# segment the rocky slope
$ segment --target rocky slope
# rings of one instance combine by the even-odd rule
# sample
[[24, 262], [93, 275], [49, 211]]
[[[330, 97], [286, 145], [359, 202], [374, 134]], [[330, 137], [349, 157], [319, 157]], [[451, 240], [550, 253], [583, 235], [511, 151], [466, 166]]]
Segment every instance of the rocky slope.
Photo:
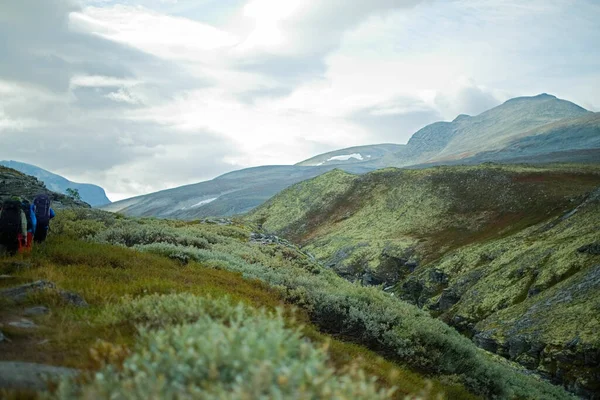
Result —
[[62, 194], [54, 192], [46, 188], [43, 182], [32, 176], [27, 175], [11, 168], [0, 166], [0, 202], [13, 196], [18, 196], [27, 199], [31, 201], [37, 194], [45, 194], [49, 195], [52, 201], [52, 208], [57, 209], [80, 207], [91, 207], [87, 203], [80, 201], [74, 200]]
[[0, 161], [0, 165], [17, 170], [28, 175], [34, 176], [44, 183], [49, 190], [59, 193], [65, 193], [68, 188], [74, 189], [78, 190], [82, 200], [87, 203], [93, 206], [98, 206], [111, 203], [102, 187], [90, 184], [72, 182], [61, 176], [33, 165], [14, 161]]
[[569, 118], [574, 118], [589, 115], [588, 111], [570, 102], [558, 99], [554, 96], [543, 94], [533, 97], [522, 97], [509, 100], [503, 104], [474, 117], [464, 116], [457, 117], [448, 127], [451, 132], [450, 139], [441, 151], [432, 157], [433, 161], [463, 158], [468, 155], [502, 148], [515, 137], [535, 134], [531, 130]]
[[485, 162], [520, 163], [526, 162], [533, 163], [564, 162], [597, 162], [600, 158], [600, 113], [587, 113], [582, 116], [574, 118], [568, 118], [527, 131], [516, 136], [506, 143], [503, 148], [492, 151], [485, 151], [470, 157], [460, 159], [430, 162], [419, 166], [473, 164]]
[[416, 304], [461, 330], [480, 346], [516, 361], [564, 385], [578, 394], [592, 398], [600, 394], [598, 356], [600, 349], [600, 321], [597, 316], [600, 305], [598, 270], [600, 263], [598, 228], [600, 224], [600, 165], [538, 167], [485, 165], [474, 167], [441, 167], [417, 170], [384, 169], [360, 176], [336, 170], [289, 188], [251, 213], [248, 218], [267, 232], [276, 233], [302, 245], [324, 263], [346, 278], [369, 284], [383, 284], [386, 289]]

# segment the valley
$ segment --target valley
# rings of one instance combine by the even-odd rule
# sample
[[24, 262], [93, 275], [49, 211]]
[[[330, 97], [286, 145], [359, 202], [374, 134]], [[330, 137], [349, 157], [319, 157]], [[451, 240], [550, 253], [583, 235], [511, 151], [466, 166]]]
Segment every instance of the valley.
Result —
[[596, 249], [600, 242], [600, 165], [564, 165], [536, 166], [483, 164], [479, 166], [443, 167], [416, 170], [384, 169], [362, 175], [355, 175], [336, 170], [289, 188], [249, 214], [247, 220], [267, 231], [290, 239], [346, 279], [368, 285], [381, 285], [382, 289], [416, 305], [462, 332], [480, 346], [524, 365], [578, 393], [593, 397], [599, 381], [598, 359], [600, 322], [596, 311], [600, 304], [598, 273], [600, 255]]

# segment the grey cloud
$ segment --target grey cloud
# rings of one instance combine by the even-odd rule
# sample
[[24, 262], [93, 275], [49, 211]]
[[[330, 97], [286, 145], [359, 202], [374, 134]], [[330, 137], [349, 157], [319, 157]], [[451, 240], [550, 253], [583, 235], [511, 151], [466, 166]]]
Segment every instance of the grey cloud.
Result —
[[[119, 138], [127, 134], [127, 130], [113, 122], [103, 124], [98, 121], [88, 121], [87, 124], [47, 126], [29, 129], [25, 132], [13, 130], [2, 131], [3, 146], [0, 152], [2, 158], [8, 158], [32, 163], [50, 169], [65, 169], [74, 168], [78, 169], [99, 170], [106, 169], [119, 164], [125, 163], [140, 156], [152, 154], [156, 149], [156, 144], [141, 140], [129, 145], [124, 144], [119, 142]], [[146, 132], [154, 128], [150, 126], [142, 127], [136, 126], [135, 129], [145, 128]]]
[[55, 91], [68, 91], [71, 76], [78, 74], [101, 75], [122, 78], [130, 78], [140, 74], [147, 76], [162, 77], [166, 75], [185, 79], [187, 86], [207, 84], [196, 80], [183, 72], [179, 67], [137, 50], [96, 36], [77, 32], [69, 28], [69, 13], [79, 11], [79, 5], [71, 0], [38, 1], [34, 0], [0, 2], [0, 53], [3, 59], [0, 65], [0, 75], [3, 79], [34, 84]]
[[52, 171], [59, 171], [73, 177], [83, 176], [93, 177], [95, 182], [102, 184], [113, 193], [120, 184], [104, 180], [104, 171], [117, 167], [123, 170], [122, 177], [129, 178], [128, 170], [133, 168], [134, 181], [147, 183], [152, 190], [159, 190], [167, 186], [196, 182], [230, 171], [234, 168], [224, 160], [228, 157], [234, 157], [239, 155], [232, 144], [215, 133], [203, 131], [183, 133], [172, 131], [167, 128], [151, 124], [110, 120], [91, 120], [84, 124], [68, 125], [30, 129], [25, 132], [14, 130], [2, 131], [3, 145], [0, 149], [0, 159], [14, 159], [34, 164]]
[[441, 95], [436, 97], [435, 102], [441, 110], [444, 115], [449, 118], [453, 118], [459, 114], [477, 115], [502, 103], [493, 94], [474, 85], [468, 85], [461, 88], [452, 95]]
[[412, 7], [427, 0], [378, 0], [349, 2], [345, 0], [330, 0], [326, 1], [314, 1], [308, 11], [285, 23], [284, 29], [287, 39], [291, 42], [286, 50], [285, 54], [266, 52], [258, 52], [238, 61], [237, 68], [262, 74], [272, 77], [278, 78], [283, 88], [297, 85], [305, 81], [314, 79], [324, 75], [326, 71], [325, 56], [339, 47], [344, 33], [371, 15], [397, 9]]
[[[424, 106], [395, 111], [387, 106], [380, 108], [376, 107], [364, 109], [356, 112], [350, 116], [350, 120], [368, 129], [372, 135], [372, 143], [378, 143], [382, 142], [391, 143], [406, 143], [414, 133], [425, 125], [441, 120], [442, 116], [435, 110], [429, 107]], [[404, 103], [408, 106], [409, 99], [400, 99], [400, 104]], [[419, 100], [412, 100], [412, 104], [419, 104]], [[399, 103], [393, 106], [398, 107]]]
[[326, 71], [326, 66], [323, 59], [319, 57], [312, 57], [264, 55], [256, 55], [255, 57], [243, 59], [242, 63], [235, 66], [240, 70], [265, 75], [271, 78], [276, 78], [276, 87], [261, 88], [239, 94], [238, 99], [243, 102], [252, 104], [255, 100], [266, 97], [283, 97], [291, 93], [304, 82], [315, 79], [315, 77], [322, 76]]
[[277, 98], [282, 98], [292, 93], [294, 89], [293, 85], [285, 86], [281, 86], [272, 88], [261, 88], [241, 93], [237, 95], [238, 100], [246, 104], [254, 104], [256, 100], [268, 98], [270, 99]]

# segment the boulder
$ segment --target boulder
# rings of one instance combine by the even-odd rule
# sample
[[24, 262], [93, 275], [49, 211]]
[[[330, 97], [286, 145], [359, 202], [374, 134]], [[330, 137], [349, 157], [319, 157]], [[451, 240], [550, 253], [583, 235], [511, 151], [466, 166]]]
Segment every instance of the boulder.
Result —
[[447, 288], [443, 290], [439, 300], [439, 310], [443, 312], [450, 310], [460, 299], [462, 297], [451, 288]]
[[37, 326], [33, 321], [23, 318], [20, 319], [20, 320], [9, 322], [8, 325], [14, 327], [24, 329], [29, 329], [36, 328]]
[[24, 315], [28, 316], [32, 316], [41, 315], [49, 313], [49, 309], [47, 307], [43, 306], [37, 306], [35, 307], [28, 308], [24, 311]]
[[593, 255], [600, 255], [600, 242], [595, 242], [578, 248], [578, 252], [581, 253]]
[[68, 303], [77, 307], [81, 307], [84, 308], [89, 306], [89, 305], [83, 298], [83, 297], [76, 293], [67, 291], [60, 290], [59, 293], [64, 300]]
[[6, 289], [0, 291], [0, 297], [4, 297], [14, 302], [19, 303], [24, 302], [29, 294], [35, 292], [45, 290], [54, 290], [69, 304], [79, 307], [88, 307], [88, 303], [78, 294], [71, 292], [57, 289], [55, 284], [52, 282], [42, 280], [18, 286]]
[[27, 297], [31, 293], [47, 289], [55, 289], [57, 285], [48, 281], [41, 280], [34, 282], [30, 283], [11, 288], [5, 289], [0, 291], [0, 297], [4, 297], [8, 299], [17, 303], [23, 302]]
[[67, 368], [39, 364], [20, 362], [0, 362], [0, 388], [9, 389], [45, 390], [48, 386], [48, 381], [56, 380], [66, 376], [75, 376], [79, 371]]

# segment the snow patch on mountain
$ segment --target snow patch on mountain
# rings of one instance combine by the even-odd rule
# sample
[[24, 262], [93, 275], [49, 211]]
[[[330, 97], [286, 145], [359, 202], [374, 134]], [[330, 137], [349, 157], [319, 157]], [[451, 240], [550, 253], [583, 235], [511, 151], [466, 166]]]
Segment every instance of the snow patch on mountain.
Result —
[[191, 208], [199, 207], [210, 203], [218, 199], [218, 197], [214, 198], [203, 200], [195, 204], [190, 207]]
[[186, 210], [203, 206], [204, 205], [208, 204], [218, 199], [220, 197], [214, 197], [216, 198], [211, 198], [203, 200], [197, 203], [190, 206], [183, 207], [178, 210]]
[[352, 153], [354, 154], [334, 156], [328, 159], [327, 162], [332, 161], [348, 161], [349, 159], [354, 158], [361, 161], [364, 160], [363, 156], [359, 153]]

